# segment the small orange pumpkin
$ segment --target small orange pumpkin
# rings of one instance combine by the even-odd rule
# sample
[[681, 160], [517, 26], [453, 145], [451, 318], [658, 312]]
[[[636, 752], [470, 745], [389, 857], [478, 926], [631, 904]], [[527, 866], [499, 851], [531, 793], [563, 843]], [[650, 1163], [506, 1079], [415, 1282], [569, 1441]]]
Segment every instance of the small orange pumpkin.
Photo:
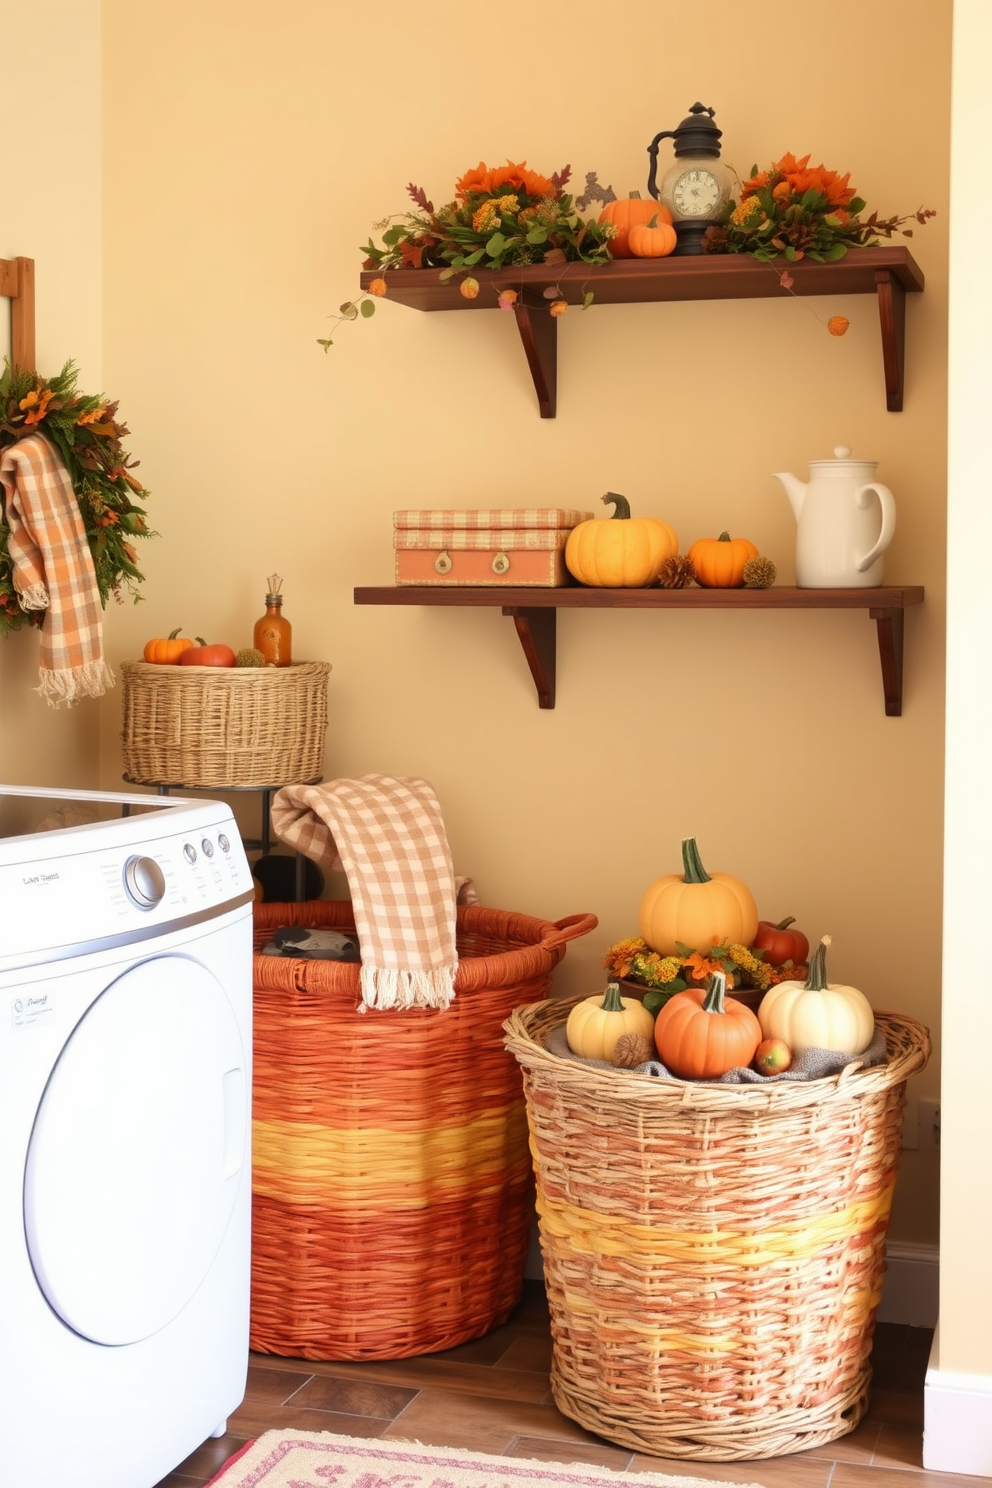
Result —
[[633, 256], [639, 258], [653, 258], [667, 256], [674, 251], [677, 239], [674, 227], [670, 224], [662, 221], [655, 215], [649, 222], [636, 224], [630, 230], [628, 237], [629, 248]]
[[689, 547], [688, 556], [692, 562], [698, 582], [702, 587], [744, 587], [743, 568], [748, 559], [758, 557], [758, 548], [745, 538], [731, 538], [729, 532], [723, 531], [718, 538], [704, 538], [698, 540]]
[[676, 1075], [684, 1079], [718, 1079], [734, 1068], [749, 1066], [763, 1037], [757, 1016], [744, 1004], [725, 995], [727, 979], [721, 971], [712, 975], [707, 989], [691, 989], [675, 994], [660, 1011], [654, 1027], [655, 1044], [661, 1061]]
[[148, 641], [143, 650], [143, 658], [145, 662], [159, 664], [177, 664], [183, 652], [194, 645], [193, 639], [188, 637], [180, 637], [178, 628], [171, 632], [167, 638], [156, 638]]
[[637, 192], [632, 192], [627, 199], [615, 201], [605, 205], [598, 218], [599, 223], [610, 222], [617, 228], [616, 236], [609, 241], [609, 251], [612, 258], [628, 258], [634, 256], [629, 244], [629, 232], [633, 226], [649, 222], [653, 217], [657, 217], [659, 222], [671, 223], [671, 214], [668, 208], [653, 200], [643, 200]]

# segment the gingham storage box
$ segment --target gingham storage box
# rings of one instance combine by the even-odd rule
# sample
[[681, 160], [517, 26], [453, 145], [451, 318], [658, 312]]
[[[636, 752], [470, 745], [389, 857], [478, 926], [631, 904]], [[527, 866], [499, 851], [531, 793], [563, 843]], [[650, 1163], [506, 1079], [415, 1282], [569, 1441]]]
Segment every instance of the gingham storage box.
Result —
[[512, 509], [476, 509], [406, 510], [394, 512], [395, 582], [399, 585], [476, 585], [556, 587], [573, 582], [564, 563], [564, 551], [569, 533], [579, 522], [592, 519], [592, 513], [562, 508], [520, 508]]

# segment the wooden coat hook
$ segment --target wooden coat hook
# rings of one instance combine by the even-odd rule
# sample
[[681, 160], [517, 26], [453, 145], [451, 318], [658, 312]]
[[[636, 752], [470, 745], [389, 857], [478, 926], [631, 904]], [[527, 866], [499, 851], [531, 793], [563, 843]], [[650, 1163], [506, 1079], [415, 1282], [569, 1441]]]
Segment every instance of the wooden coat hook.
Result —
[[11, 364], [13, 368], [32, 372], [36, 370], [35, 314], [35, 284], [33, 259], [19, 257], [12, 259], [0, 259], [0, 294], [11, 300]]

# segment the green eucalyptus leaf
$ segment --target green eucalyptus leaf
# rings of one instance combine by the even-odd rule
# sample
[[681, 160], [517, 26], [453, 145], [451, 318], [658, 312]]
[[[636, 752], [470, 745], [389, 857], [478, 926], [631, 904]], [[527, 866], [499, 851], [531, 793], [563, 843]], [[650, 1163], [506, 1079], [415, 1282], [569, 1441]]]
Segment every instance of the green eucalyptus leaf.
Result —
[[546, 228], [542, 227], [535, 227], [528, 232], [526, 236], [526, 243], [536, 245], [545, 243], [548, 238], [548, 233]]
[[486, 251], [483, 247], [468, 255], [464, 259], [465, 266], [473, 266], [479, 262], [485, 255]]
[[455, 269], [450, 267], [440, 271], [439, 276], [439, 282], [446, 282], [452, 278], [455, 273]]
[[375, 312], [376, 307], [374, 299], [366, 299], [361, 302], [359, 307], [362, 317], [366, 318], [370, 318]]
[[592, 304], [594, 299], [594, 295], [592, 291], [586, 291], [583, 296], [582, 310], [584, 310], [589, 308]]
[[342, 303], [339, 307], [339, 311], [342, 318], [349, 321], [357, 318], [359, 313], [357, 306], [354, 302], [350, 301]]
[[507, 245], [507, 240], [501, 232], [497, 231], [491, 235], [485, 245], [485, 254], [494, 258], [498, 257], [504, 250]]
[[826, 253], [826, 257], [831, 260], [836, 260], [845, 256], [848, 249], [848, 245], [842, 242], [835, 242]]

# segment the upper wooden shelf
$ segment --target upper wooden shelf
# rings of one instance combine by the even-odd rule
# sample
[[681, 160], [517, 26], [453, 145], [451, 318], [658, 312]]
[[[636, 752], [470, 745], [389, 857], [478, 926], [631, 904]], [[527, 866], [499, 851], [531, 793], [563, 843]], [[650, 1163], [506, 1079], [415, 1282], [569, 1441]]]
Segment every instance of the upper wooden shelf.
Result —
[[554, 709], [556, 684], [556, 615], [558, 609], [731, 609], [735, 610], [864, 609], [876, 624], [886, 715], [901, 716], [905, 608], [924, 602], [923, 586], [824, 589], [775, 586], [768, 589], [685, 588], [617, 589], [578, 586], [542, 587], [438, 585], [355, 588], [354, 603], [364, 605], [471, 607], [500, 607], [504, 615], [512, 618], [537, 691], [540, 708]]
[[360, 283], [365, 291], [376, 277], [385, 277], [390, 300], [424, 311], [497, 309], [498, 291], [510, 287], [519, 291], [514, 313], [536, 390], [542, 418], [556, 416], [557, 322], [542, 291], [552, 284], [569, 304], [581, 304], [586, 290], [593, 291], [595, 306], [673, 301], [778, 298], [785, 295], [779, 276], [787, 268], [792, 280], [791, 293], [802, 296], [874, 294], [878, 301], [887, 407], [890, 412], [902, 410], [904, 381], [905, 294], [924, 289], [924, 276], [906, 247], [884, 246], [849, 250], [843, 259], [831, 262], [763, 263], [743, 254], [670, 257], [658, 260], [617, 260], [605, 265], [565, 264], [558, 276], [541, 264], [477, 273], [482, 290], [474, 301], [460, 295], [457, 277], [442, 282], [440, 269], [408, 269], [361, 272]]

